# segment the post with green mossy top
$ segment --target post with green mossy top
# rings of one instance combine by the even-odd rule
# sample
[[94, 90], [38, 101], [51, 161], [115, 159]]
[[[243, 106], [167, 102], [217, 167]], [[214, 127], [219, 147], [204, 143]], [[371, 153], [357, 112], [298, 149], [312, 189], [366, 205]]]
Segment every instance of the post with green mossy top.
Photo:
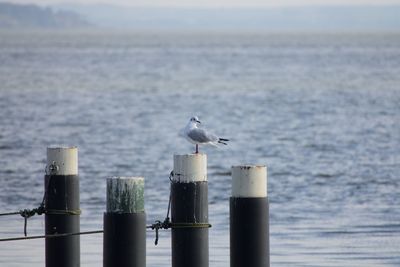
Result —
[[125, 266], [134, 267], [146, 267], [146, 216], [144, 208], [144, 178], [140, 177], [115, 177], [107, 179], [107, 206], [104, 215], [103, 267], [121, 267]]

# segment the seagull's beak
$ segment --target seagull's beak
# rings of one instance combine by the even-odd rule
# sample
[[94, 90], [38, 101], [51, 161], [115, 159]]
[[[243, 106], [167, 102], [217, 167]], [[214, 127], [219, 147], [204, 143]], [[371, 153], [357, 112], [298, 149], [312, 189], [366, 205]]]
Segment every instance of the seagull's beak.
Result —
[[201, 122], [198, 120], [195, 121], [200, 124]]

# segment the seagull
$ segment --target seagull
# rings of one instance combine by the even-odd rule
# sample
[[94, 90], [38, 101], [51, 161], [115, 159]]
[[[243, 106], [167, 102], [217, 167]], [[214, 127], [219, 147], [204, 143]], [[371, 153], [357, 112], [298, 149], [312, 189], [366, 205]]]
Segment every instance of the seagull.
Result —
[[209, 132], [204, 129], [200, 128], [199, 129], [197, 125], [201, 123], [197, 116], [191, 117], [185, 128], [181, 131], [181, 135], [182, 135], [190, 142], [196, 145], [196, 152], [194, 153], [198, 154], [199, 153], [199, 149], [198, 148], [199, 144], [209, 144], [215, 146], [217, 146], [217, 144], [222, 144], [227, 145], [227, 141], [230, 139], [220, 138], [214, 134]]

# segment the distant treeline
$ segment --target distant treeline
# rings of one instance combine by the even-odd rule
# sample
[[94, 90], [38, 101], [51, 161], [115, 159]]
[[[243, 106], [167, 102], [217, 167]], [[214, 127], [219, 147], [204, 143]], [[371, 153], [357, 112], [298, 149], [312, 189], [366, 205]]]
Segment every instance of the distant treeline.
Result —
[[0, 3], [0, 28], [8, 28], [12, 29], [19, 28], [81, 28], [90, 26], [90, 24], [80, 15], [74, 12], [68, 11], [54, 11], [50, 8], [44, 8], [34, 5], [20, 5], [8, 3]]
[[353, 32], [362, 31], [400, 31], [400, 5], [387, 6], [383, 5], [379, 6], [379, 0], [376, 5], [348, 5], [318, 6], [268, 7], [228, 8], [230, 7], [212, 8], [168, 7], [123, 7], [111, 4], [70, 4], [56, 5], [55, 8], [72, 11], [82, 15], [95, 25], [99, 27], [111, 28], [144, 29], [152, 29], [207, 30], [211, 29], [220, 30], [257, 30], [288, 31], [316, 31], [321, 32], [330, 31], [343, 32], [348, 31]]

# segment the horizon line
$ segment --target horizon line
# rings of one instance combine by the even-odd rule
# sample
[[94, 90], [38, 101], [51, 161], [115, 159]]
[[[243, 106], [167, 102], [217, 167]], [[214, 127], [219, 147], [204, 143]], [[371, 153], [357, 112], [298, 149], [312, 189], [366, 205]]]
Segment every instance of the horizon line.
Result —
[[297, 4], [291, 5], [287, 4], [279, 5], [248, 5], [222, 6], [192, 5], [176, 5], [172, 4], [168, 5], [134, 5], [118, 3], [75, 3], [71, 2], [57, 3], [14, 3], [0, 0], [0, 4], [27, 5], [34, 5], [44, 7], [48, 7], [68, 5], [85, 6], [110, 6], [114, 7], [135, 8], [150, 9], [154, 8], [165, 9], [233, 9], [280, 9], [303, 8], [319, 8], [338, 7], [342, 8], [365, 7], [400, 7], [400, 3], [388, 3], [380, 4], [382, 3], [359, 4], [355, 3], [347, 4], [335, 4], [331, 3], [323, 4]]

